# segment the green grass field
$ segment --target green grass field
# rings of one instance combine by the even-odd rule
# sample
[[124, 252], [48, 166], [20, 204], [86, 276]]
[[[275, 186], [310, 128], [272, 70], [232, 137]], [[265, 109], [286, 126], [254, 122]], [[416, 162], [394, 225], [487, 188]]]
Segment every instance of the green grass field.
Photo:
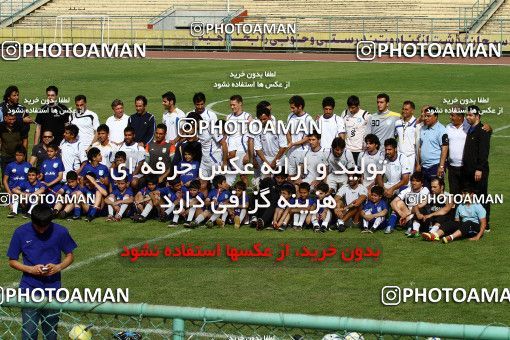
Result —
[[[79, 246], [75, 253], [75, 263], [63, 276], [64, 287], [130, 288], [130, 302], [261, 311], [306, 313], [397, 320], [485, 324], [496, 323], [508, 324], [509, 311], [507, 304], [408, 303], [394, 307], [383, 306], [380, 299], [380, 288], [389, 285], [414, 288], [449, 287], [505, 288], [510, 276], [510, 258], [506, 249], [510, 239], [507, 229], [510, 215], [506, 204], [492, 206], [492, 232], [478, 242], [461, 241], [448, 245], [427, 243], [417, 239], [406, 239], [402, 233], [362, 235], [354, 228], [341, 234], [336, 232], [317, 235], [309, 231], [277, 233], [273, 232], [257, 232], [249, 228], [204, 230], [167, 229], [165, 224], [154, 221], [138, 225], [127, 221], [110, 225], [100, 218], [89, 224], [82, 222], [62, 222], [70, 231]], [[306, 110], [314, 115], [321, 112], [321, 99], [328, 95], [336, 98], [338, 111], [343, 110], [347, 97], [352, 94], [359, 95], [364, 110], [375, 111], [376, 94], [386, 91], [391, 97], [391, 109], [399, 111], [403, 100], [412, 99], [417, 105], [432, 104], [444, 109], [443, 98], [489, 98], [490, 102], [482, 107], [503, 107], [505, 111], [502, 115], [487, 115], [482, 118], [497, 131], [493, 134], [490, 161], [490, 193], [508, 196], [510, 192], [510, 182], [507, 178], [510, 160], [504, 146], [510, 131], [497, 128], [510, 127], [510, 99], [508, 95], [509, 67], [452, 65], [288, 62], [147, 60], [23, 60], [0, 63], [3, 88], [15, 83], [20, 89], [22, 98], [44, 98], [46, 86], [54, 84], [60, 88], [60, 96], [73, 98], [80, 93], [87, 95], [89, 108], [98, 113], [102, 123], [111, 114], [110, 103], [115, 98], [123, 99], [128, 114], [134, 112], [134, 97], [141, 93], [149, 98], [149, 110], [161, 121], [160, 95], [170, 89], [176, 94], [178, 107], [186, 111], [192, 108], [191, 98], [194, 92], [202, 91], [206, 94], [208, 103], [217, 102], [212, 108], [219, 112], [228, 113], [228, 96], [239, 92], [245, 99], [245, 111], [253, 112], [257, 102], [265, 98], [273, 104], [273, 111], [280, 118], [287, 117], [288, 99], [293, 94], [302, 94], [306, 101]], [[322, 240], [355, 246], [362, 241], [371, 241], [382, 246], [382, 258], [378, 265], [303, 266], [299, 267], [200, 265], [177, 266], [163, 261], [142, 261], [132, 264], [120, 260], [121, 246], [156, 238], [155, 245], [172, 245], [188, 242], [224, 243], [237, 240], [252, 241]], [[276, 81], [290, 81], [289, 89], [213, 89], [214, 82], [230, 81], [230, 72], [250, 72], [276, 71]], [[1, 209], [0, 252], [5, 255], [13, 229], [25, 221], [20, 218], [6, 220], [7, 209]], [[20, 273], [10, 269], [6, 257], [0, 265], [0, 286], [7, 286], [19, 280]], [[439, 119], [445, 124], [449, 118], [444, 113]]]

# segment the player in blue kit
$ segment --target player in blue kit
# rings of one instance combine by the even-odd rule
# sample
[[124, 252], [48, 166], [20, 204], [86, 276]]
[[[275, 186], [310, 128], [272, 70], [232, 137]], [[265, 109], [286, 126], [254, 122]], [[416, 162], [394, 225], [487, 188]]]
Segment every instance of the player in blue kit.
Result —
[[[202, 214], [198, 215], [195, 220], [190, 223], [190, 228], [194, 228], [207, 219], [206, 227], [211, 228], [216, 224], [220, 227], [224, 227], [226, 221], [221, 218], [227, 211], [222, 209], [222, 203], [227, 202], [231, 194], [229, 190], [228, 191], [229, 186], [224, 175], [217, 175], [212, 180], [213, 188], [209, 192], [205, 202], [205, 209]], [[224, 211], [221, 214], [220, 211]]]
[[381, 229], [386, 227], [386, 216], [388, 212], [388, 206], [386, 202], [382, 199], [384, 194], [384, 189], [380, 186], [374, 186], [371, 190], [369, 198], [364, 205], [361, 212], [361, 216], [363, 220], [363, 232], [374, 233], [377, 229]]
[[53, 212], [57, 217], [57, 214], [59, 218], [64, 219], [76, 208], [76, 211], [73, 215], [72, 219], [76, 220], [80, 219], [80, 208], [75, 206], [74, 202], [78, 200], [78, 198], [81, 194], [80, 188], [78, 181], [78, 174], [72, 170], [67, 173], [66, 179], [67, 183], [63, 185], [57, 193], [58, 196], [63, 196], [63, 202], [57, 202], [54, 207]]
[[105, 165], [101, 163], [102, 161], [102, 155], [100, 150], [96, 147], [92, 147], [92, 148], [88, 150], [87, 155], [88, 161], [83, 167], [79, 175], [83, 178], [87, 174], [91, 172], [95, 174], [96, 178], [99, 182], [105, 186], [109, 186], [109, 169]]
[[[4, 171], [3, 182], [4, 190], [10, 195], [12, 194], [11, 190], [19, 185], [19, 183], [25, 180], [29, 169], [33, 166], [25, 160], [26, 149], [22, 145], [16, 147], [15, 156], [15, 161], [8, 163]], [[8, 215], [9, 219], [16, 215], [12, 210], [12, 206], [10, 206], [11, 211]]]
[[108, 194], [106, 186], [98, 180], [94, 172], [88, 172], [83, 179], [84, 186], [81, 189], [82, 196], [80, 198], [77, 203], [81, 210], [86, 214], [85, 221], [91, 222], [104, 207], [104, 202], [105, 198]]
[[[17, 214], [18, 209], [19, 205], [20, 207], [27, 212], [23, 216], [24, 218], [28, 218], [32, 210], [41, 198], [40, 194], [44, 193], [46, 186], [37, 179], [39, 172], [36, 167], [31, 167], [28, 172], [27, 176], [27, 180], [21, 181], [17, 187], [12, 189], [12, 193], [17, 195], [15, 200], [12, 202], [13, 208], [13, 213]], [[34, 204], [30, 203], [34, 201]]]
[[52, 193], [58, 192], [62, 186], [61, 181], [62, 181], [65, 170], [63, 163], [60, 157], [58, 157], [58, 146], [50, 144], [47, 148], [48, 159], [43, 161], [40, 168], [42, 181], [46, 186], [48, 191]]
[[119, 222], [125, 214], [129, 215], [128, 207], [134, 202], [132, 189], [128, 185], [126, 178], [115, 181], [116, 188], [112, 192], [105, 200], [105, 204], [107, 204], [108, 210], [108, 216], [106, 221], [112, 221]]

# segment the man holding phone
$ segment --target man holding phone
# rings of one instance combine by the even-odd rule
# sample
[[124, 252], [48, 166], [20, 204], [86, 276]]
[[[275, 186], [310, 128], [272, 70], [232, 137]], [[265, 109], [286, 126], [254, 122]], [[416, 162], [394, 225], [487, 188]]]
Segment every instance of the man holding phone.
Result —
[[[72, 252], [77, 246], [66, 228], [58, 224], [52, 222], [53, 215], [50, 207], [45, 204], [39, 204], [32, 209], [31, 222], [22, 225], [15, 230], [7, 252], [10, 267], [23, 272], [19, 287], [19, 289], [27, 293], [37, 288], [44, 290], [48, 296], [49, 290], [61, 288], [61, 271], [70, 265], [74, 259]], [[22, 313], [22, 339], [37, 340], [38, 326], [40, 321], [44, 339], [50, 340], [57, 339], [57, 326], [59, 319], [58, 311], [30, 308], [23, 308]], [[23, 258], [23, 264], [18, 260], [21, 253]], [[65, 256], [62, 260], [62, 252]]]

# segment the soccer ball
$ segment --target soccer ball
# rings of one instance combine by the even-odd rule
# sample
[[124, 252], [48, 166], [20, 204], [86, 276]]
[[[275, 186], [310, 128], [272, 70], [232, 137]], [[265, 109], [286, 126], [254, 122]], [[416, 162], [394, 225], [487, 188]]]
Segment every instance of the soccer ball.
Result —
[[75, 325], [71, 330], [69, 333], [69, 338], [73, 340], [91, 340], [92, 336], [92, 334], [89, 330], [90, 327], [88, 327], [84, 325]]
[[359, 333], [355, 332], [351, 332], [347, 334], [346, 334], [343, 339], [346, 340], [364, 340], [364, 337]]
[[327, 334], [321, 339], [324, 340], [342, 340], [342, 339], [339, 335], [332, 333], [331, 334]]

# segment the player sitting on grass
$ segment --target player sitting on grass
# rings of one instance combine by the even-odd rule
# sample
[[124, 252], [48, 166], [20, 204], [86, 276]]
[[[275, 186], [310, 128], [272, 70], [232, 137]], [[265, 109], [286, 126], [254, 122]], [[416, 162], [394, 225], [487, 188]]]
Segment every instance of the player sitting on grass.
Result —
[[[200, 181], [198, 179], [191, 182], [188, 188], [185, 191], [183, 186], [183, 197], [185, 208], [180, 214], [180, 216], [186, 219], [184, 226], [189, 228], [189, 224], [193, 221], [193, 219], [199, 215], [203, 212], [202, 208], [205, 201], [205, 196], [200, 190], [201, 186]], [[171, 222], [167, 227], [173, 227], [177, 226], [177, 222]]]
[[110, 184], [110, 192], [117, 188], [116, 187], [115, 181], [121, 178], [125, 178], [130, 186], [132, 179], [132, 175], [129, 170], [126, 164], [126, 159], [127, 157], [125, 151], [119, 151], [115, 153], [115, 157], [109, 172], [110, 178], [109, 182]]
[[[315, 203], [315, 199], [310, 198], [310, 186], [307, 182], [303, 182], [299, 184], [298, 190], [298, 194], [296, 198], [291, 198], [289, 208], [284, 211], [282, 218], [284, 223], [289, 223], [290, 218], [294, 219], [293, 220], [292, 228], [295, 230], [301, 231], [305, 223], [310, 224], [311, 217], [307, 220], [308, 215], [311, 208]], [[296, 204], [301, 207], [295, 207]]]
[[81, 195], [81, 189], [78, 183], [78, 174], [72, 170], [67, 173], [66, 178], [66, 182], [57, 193], [58, 196], [63, 195], [63, 202], [57, 202], [54, 207], [53, 211], [54, 215], [58, 215], [59, 218], [64, 219], [76, 208], [76, 210], [72, 218], [74, 220], [80, 219], [80, 208], [75, 206], [74, 202], [77, 202], [78, 197]]
[[103, 164], [101, 164], [102, 159], [102, 155], [99, 149], [95, 147], [88, 150], [87, 155], [88, 161], [83, 167], [80, 173], [80, 176], [83, 177], [90, 172], [94, 173], [97, 180], [101, 183], [107, 187], [109, 184], [109, 169]]
[[60, 156], [58, 158], [58, 151], [59, 149], [57, 145], [51, 144], [47, 146], [47, 150], [48, 158], [42, 162], [40, 169], [41, 171], [41, 182], [46, 186], [48, 191], [54, 193], [58, 192], [62, 185], [61, 182], [63, 178], [64, 170], [64, 166]]
[[181, 180], [184, 186], [188, 187], [193, 180], [198, 179], [199, 175], [200, 162], [196, 161], [191, 148], [188, 144], [184, 149], [183, 155], [184, 159], [178, 163], [177, 168], [178, 171], [182, 171], [187, 168], [191, 168], [190, 170], [184, 173], [181, 173]]
[[108, 193], [105, 185], [97, 180], [95, 173], [90, 172], [85, 175], [83, 179], [84, 186], [81, 188], [82, 198], [77, 203], [81, 209], [86, 215], [85, 221], [90, 222], [96, 217], [97, 213], [103, 209], [104, 205], [104, 200]]
[[425, 240], [430, 240], [430, 241], [437, 240], [433, 236], [431, 240], [431, 233], [436, 233], [442, 225], [449, 221], [453, 220], [455, 211], [453, 203], [449, 193], [443, 191], [445, 184], [443, 178], [433, 178], [431, 181], [431, 193], [429, 196], [429, 200], [421, 203], [413, 208], [413, 212], [415, 215], [415, 219], [422, 225], [421, 229], [428, 231], [421, 234]]
[[234, 227], [235, 229], [239, 229], [241, 225], [244, 221], [246, 217], [249, 203], [249, 198], [246, 189], [247, 189], [246, 184], [242, 181], [237, 181], [234, 186], [234, 191], [239, 203], [233, 208], [228, 207], [227, 211], [229, 219], [233, 221]]
[[414, 172], [411, 177], [411, 185], [400, 192], [396, 198], [390, 203], [393, 211], [389, 219], [389, 224], [385, 233], [389, 229], [394, 230], [397, 219], [397, 215], [400, 216], [399, 225], [407, 227], [406, 236], [413, 238], [419, 237], [420, 222], [416, 221], [412, 212], [413, 207], [424, 201], [426, 201], [429, 194], [428, 188], [423, 186], [424, 179], [422, 172]]
[[345, 223], [352, 219], [353, 223], [357, 225], [360, 223], [361, 211], [362, 206], [368, 196], [367, 190], [360, 182], [361, 179], [355, 175], [350, 175], [348, 178], [348, 182], [340, 188], [335, 196], [336, 206], [334, 210], [337, 221], [336, 226], [337, 230], [341, 232], [345, 231]]
[[[222, 203], [228, 202], [230, 195], [229, 186], [224, 175], [218, 175], [213, 178], [212, 184], [214, 189], [210, 190], [205, 202], [206, 209], [193, 221], [189, 225], [190, 228], [194, 228], [208, 218], [206, 225], [208, 228], [212, 228], [215, 224], [222, 228], [225, 224], [225, 220], [220, 217], [226, 212], [226, 208], [222, 206]], [[213, 212], [213, 209], [218, 210], [221, 210], [217, 212]]]
[[[316, 214], [311, 214], [309, 215], [311, 222], [313, 226], [314, 232], [321, 232], [323, 233], [327, 231], [330, 222], [332, 217], [332, 213], [330, 208], [325, 207], [321, 207]], [[329, 186], [325, 183], [322, 182], [317, 185], [316, 190], [317, 190], [316, 195], [317, 195], [316, 200], [316, 204], [311, 208], [316, 209], [316, 206], [324, 203], [324, 199], [329, 195]]]
[[150, 193], [154, 192], [157, 188], [158, 178], [154, 176], [149, 176], [146, 180], [146, 186], [141, 189], [135, 196], [134, 198], [135, 214], [131, 218], [135, 223], [138, 222], [142, 223], [145, 222], [148, 216], [153, 209], [153, 205], [152, 198]]
[[277, 206], [275, 210], [273, 221], [273, 228], [278, 231], [284, 231], [287, 227], [288, 217], [288, 213], [286, 216], [286, 220], [284, 220], [284, 214], [285, 210], [290, 208], [286, 205], [290, 202], [291, 198], [296, 197], [295, 192], [295, 187], [292, 185], [287, 183], [282, 186], [280, 193], [280, 197], [277, 203]]
[[169, 182], [168, 186], [155, 190], [149, 194], [151, 197], [153, 206], [157, 209], [160, 221], [165, 222], [172, 216], [172, 220], [178, 221], [179, 216], [179, 212], [184, 208], [180, 206], [182, 202], [181, 198], [183, 197], [182, 192], [182, 183], [180, 177], [176, 177]]
[[[27, 180], [20, 182], [18, 186], [12, 189], [12, 193], [18, 195], [12, 204], [13, 206], [13, 213], [17, 215], [18, 205], [26, 212], [22, 217], [26, 218], [30, 217], [31, 212], [34, 207], [40, 199], [39, 195], [43, 193], [46, 189], [45, 185], [38, 180], [39, 171], [35, 167], [31, 167], [28, 172], [27, 176]], [[21, 204], [19, 199], [23, 199], [22, 200]], [[33, 204], [29, 203], [31, 202], [36, 202]], [[30, 198], [35, 196], [35, 199]]]
[[129, 186], [127, 181], [125, 178], [116, 181], [115, 184], [116, 188], [112, 192], [105, 200], [108, 208], [108, 216], [106, 221], [120, 221], [125, 214], [129, 214], [128, 207], [134, 202], [133, 195], [133, 191]]
[[388, 208], [387, 203], [383, 199], [384, 191], [383, 187], [379, 186], [373, 186], [368, 199], [363, 206], [361, 213], [361, 216], [363, 220], [363, 232], [374, 233], [377, 229], [386, 227], [386, 216], [388, 212]]
[[[23, 181], [25, 181], [29, 170], [32, 166], [30, 163], [25, 161], [26, 149], [22, 145], [18, 145], [15, 150], [15, 161], [8, 163], [6, 167], [3, 172], [3, 185], [6, 192], [10, 195], [12, 194], [11, 190], [19, 185]], [[8, 215], [9, 219], [17, 215], [12, 211], [12, 206], [10, 206], [11, 211]]]
[[430, 240], [441, 239], [443, 243], [450, 243], [457, 239], [465, 238], [469, 238], [469, 240], [476, 241], [482, 237], [486, 228], [486, 211], [482, 205], [478, 203], [472, 203], [474, 199], [474, 190], [470, 188], [462, 189], [463, 201], [457, 208], [455, 214], [455, 220], [444, 223], [437, 232], [431, 232], [427, 239]]

